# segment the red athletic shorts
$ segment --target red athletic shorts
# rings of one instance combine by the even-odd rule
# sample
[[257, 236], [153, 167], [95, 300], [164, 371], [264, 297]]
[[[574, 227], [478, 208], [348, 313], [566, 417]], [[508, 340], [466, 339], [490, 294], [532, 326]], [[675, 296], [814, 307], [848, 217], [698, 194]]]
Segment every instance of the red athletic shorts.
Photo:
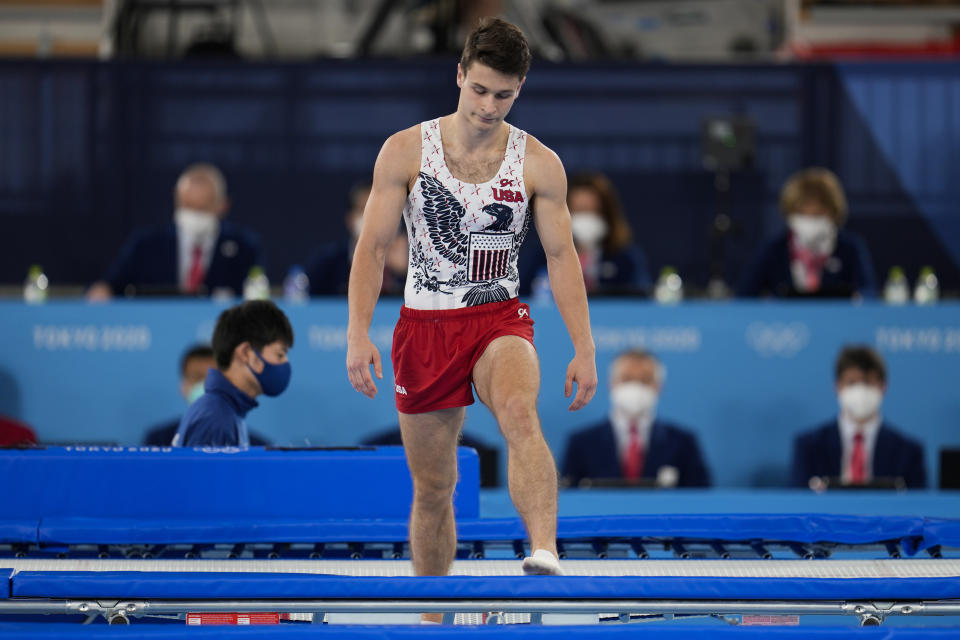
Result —
[[487, 346], [496, 338], [509, 335], [519, 336], [533, 344], [533, 323], [528, 306], [515, 298], [511, 300], [452, 310], [416, 310], [403, 306], [394, 333], [392, 348], [392, 359], [395, 377], [396, 404], [401, 413], [416, 414], [473, 404], [474, 398], [471, 387], [473, 368]]

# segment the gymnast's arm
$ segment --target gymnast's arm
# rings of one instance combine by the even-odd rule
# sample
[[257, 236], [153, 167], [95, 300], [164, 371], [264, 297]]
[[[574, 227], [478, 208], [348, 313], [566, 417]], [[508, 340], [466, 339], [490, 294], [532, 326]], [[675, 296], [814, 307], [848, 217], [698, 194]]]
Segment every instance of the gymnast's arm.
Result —
[[395, 236], [406, 199], [408, 187], [419, 165], [420, 135], [418, 126], [398, 133], [387, 139], [376, 160], [372, 189], [364, 210], [361, 232], [355, 248], [348, 286], [349, 317], [347, 335], [348, 344], [346, 365], [349, 380], [354, 388], [372, 399], [378, 393], [369, 368], [373, 364], [376, 376], [382, 379], [382, 366], [379, 352], [369, 337], [369, 329], [379, 293], [381, 289], [386, 248]]
[[572, 240], [570, 216], [566, 203], [566, 176], [561, 162], [555, 153], [531, 136], [527, 143], [527, 158], [524, 178], [531, 194], [534, 211], [534, 222], [546, 256], [550, 283], [558, 309], [562, 316], [575, 348], [575, 355], [567, 370], [564, 393], [568, 398], [576, 381], [577, 393], [569, 408], [574, 411], [583, 407], [592, 399], [597, 387], [597, 374], [595, 362], [595, 347], [591, 333], [587, 300], [582, 271]]

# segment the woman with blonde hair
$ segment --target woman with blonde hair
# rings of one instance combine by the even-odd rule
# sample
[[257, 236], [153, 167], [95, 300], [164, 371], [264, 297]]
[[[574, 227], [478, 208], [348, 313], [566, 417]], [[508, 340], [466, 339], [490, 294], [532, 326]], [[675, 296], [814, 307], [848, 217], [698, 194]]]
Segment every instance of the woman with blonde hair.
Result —
[[847, 218], [848, 209], [843, 187], [835, 174], [828, 169], [813, 167], [797, 172], [787, 180], [780, 194], [780, 208], [788, 229], [769, 242], [761, 251], [741, 279], [737, 291], [739, 297], [755, 297], [767, 295], [778, 297], [808, 296], [813, 297], [875, 297], [876, 281], [868, 250], [861, 237], [842, 228]]

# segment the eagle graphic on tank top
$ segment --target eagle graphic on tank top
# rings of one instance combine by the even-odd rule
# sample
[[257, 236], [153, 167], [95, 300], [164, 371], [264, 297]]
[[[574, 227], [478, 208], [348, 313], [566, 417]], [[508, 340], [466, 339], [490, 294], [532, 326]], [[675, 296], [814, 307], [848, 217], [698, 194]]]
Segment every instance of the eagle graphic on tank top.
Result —
[[516, 296], [519, 283], [517, 256], [530, 224], [528, 200], [523, 180], [526, 133], [510, 125], [507, 146], [501, 166], [493, 179], [481, 184], [465, 183], [453, 177], [444, 160], [438, 119], [421, 124], [421, 164], [418, 178], [408, 197], [404, 213], [410, 247], [410, 257], [405, 289], [405, 306], [417, 309], [454, 309], [508, 300]]

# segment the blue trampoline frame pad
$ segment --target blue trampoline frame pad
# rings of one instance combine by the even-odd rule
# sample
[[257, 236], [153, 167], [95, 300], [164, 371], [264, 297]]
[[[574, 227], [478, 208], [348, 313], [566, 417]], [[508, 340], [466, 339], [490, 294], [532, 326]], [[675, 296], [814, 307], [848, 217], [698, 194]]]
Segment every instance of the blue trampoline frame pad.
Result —
[[186, 599], [205, 600], [228, 599], [330, 599], [408, 600], [423, 599], [463, 600], [470, 599], [546, 599], [569, 600], [639, 599], [786, 600], [809, 601], [842, 600], [933, 600], [960, 599], [960, 578], [792, 578], [585, 576], [508, 576], [380, 577], [335, 576], [318, 574], [226, 572], [56, 571], [22, 571], [13, 575], [10, 593], [13, 598], [79, 599]]
[[[851, 516], [827, 514], [673, 514], [559, 518], [557, 533], [560, 540], [647, 539], [707, 540], [722, 542], [765, 541], [805, 544], [827, 543], [845, 545], [865, 545], [896, 541], [908, 556], [936, 546], [960, 548], [960, 520], [891, 516]], [[0, 520], [0, 541], [46, 545], [79, 544], [135, 544], [351, 542], [405, 542], [407, 538], [407, 518], [364, 518], [352, 519], [302, 518], [179, 517], [155, 518], [52, 516], [33, 522]], [[493, 519], [458, 517], [457, 531], [460, 542], [524, 540], [528, 536], [520, 519]]]

